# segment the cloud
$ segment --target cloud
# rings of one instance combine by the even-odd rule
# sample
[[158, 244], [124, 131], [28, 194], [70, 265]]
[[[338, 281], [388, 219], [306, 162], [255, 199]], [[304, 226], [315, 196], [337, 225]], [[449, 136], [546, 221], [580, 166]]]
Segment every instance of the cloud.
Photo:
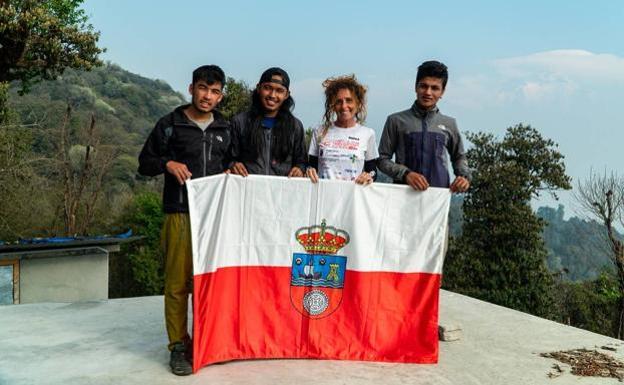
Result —
[[537, 77], [537, 79], [524, 81], [519, 88], [521, 94], [525, 100], [538, 102], [546, 100], [550, 98], [559, 98], [574, 94], [579, 89], [579, 85], [573, 81], [569, 79], [550, 76], [551, 77]]
[[573, 95], [580, 91], [592, 90], [596, 85], [605, 86], [610, 84], [624, 82], [624, 59], [611, 54], [598, 54], [583, 50], [574, 50], [556, 50], [536, 53], [524, 56], [515, 57], [496, 60], [493, 64], [501, 79], [511, 84], [520, 84], [517, 88], [524, 99], [530, 101], [542, 101], [549, 98]]
[[569, 100], [570, 97], [577, 97], [582, 93], [586, 95], [596, 94], [599, 89], [621, 87], [624, 82], [624, 58], [609, 54], [599, 54], [577, 49], [555, 50], [535, 53], [527, 55], [494, 60], [486, 68], [487, 74], [470, 74], [460, 77], [449, 90], [453, 103], [464, 108], [485, 108], [484, 101], [489, 105], [499, 106], [515, 102], [537, 103]]
[[539, 99], [542, 95], [547, 94], [552, 92], [553, 88], [553, 84], [546, 84], [535, 82], [530, 81], [525, 83], [521, 88], [523, 93], [527, 99]]
[[494, 65], [502, 74], [509, 76], [519, 76], [543, 73], [559, 78], [566, 78], [584, 81], [615, 81], [620, 82], [624, 81], [624, 58], [609, 54], [597, 54], [584, 50], [571, 49], [567, 50], [556, 50], [536, 53], [524, 56], [495, 60]]

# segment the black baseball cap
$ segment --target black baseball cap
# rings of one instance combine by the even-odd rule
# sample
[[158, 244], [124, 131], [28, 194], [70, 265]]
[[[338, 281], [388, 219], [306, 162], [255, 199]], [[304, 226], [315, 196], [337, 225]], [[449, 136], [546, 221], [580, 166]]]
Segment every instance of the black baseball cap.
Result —
[[[270, 82], [283, 85], [287, 89], [289, 89], [290, 80], [288, 74], [282, 69], [278, 67], [271, 67], [263, 72], [260, 79], [259, 83]], [[281, 81], [277, 79], [273, 79], [273, 76], [281, 76]]]

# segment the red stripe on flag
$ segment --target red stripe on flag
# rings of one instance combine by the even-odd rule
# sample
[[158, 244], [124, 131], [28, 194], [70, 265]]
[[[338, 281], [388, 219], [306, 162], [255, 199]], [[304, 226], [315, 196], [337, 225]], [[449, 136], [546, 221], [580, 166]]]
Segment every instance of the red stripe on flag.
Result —
[[[194, 371], [208, 364], [238, 359], [267, 358], [307, 358], [422, 363], [436, 363], [438, 358], [438, 306], [440, 275], [424, 273], [369, 272], [346, 271], [341, 303], [333, 313], [321, 319], [311, 319], [301, 314], [291, 302], [291, 267], [228, 267], [209, 273], [194, 276]], [[302, 287], [293, 287], [298, 292]]]

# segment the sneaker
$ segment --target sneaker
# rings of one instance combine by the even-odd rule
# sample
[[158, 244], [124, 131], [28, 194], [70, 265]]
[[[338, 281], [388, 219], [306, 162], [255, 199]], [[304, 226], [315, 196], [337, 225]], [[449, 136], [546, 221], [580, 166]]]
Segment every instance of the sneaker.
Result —
[[187, 357], [187, 351], [184, 343], [180, 342], [173, 345], [170, 358], [170, 366], [173, 374], [183, 376], [192, 374], [192, 367], [191, 363]]

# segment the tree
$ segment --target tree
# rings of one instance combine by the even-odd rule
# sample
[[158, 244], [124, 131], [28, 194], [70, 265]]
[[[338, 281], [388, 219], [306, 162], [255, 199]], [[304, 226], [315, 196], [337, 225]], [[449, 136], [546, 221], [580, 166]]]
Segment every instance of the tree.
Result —
[[555, 288], [557, 295], [555, 307], [559, 313], [558, 318], [559, 322], [605, 335], [617, 337], [619, 309], [622, 298], [621, 291], [618, 280], [612, 272], [603, 271], [598, 277], [592, 280], [577, 282], [573, 282], [561, 279], [557, 280]]
[[104, 178], [109, 171], [117, 153], [109, 146], [101, 145], [96, 127], [95, 117], [91, 115], [89, 127], [85, 134], [85, 144], [72, 144], [69, 126], [71, 118], [71, 107], [67, 106], [64, 120], [60, 128], [59, 143], [59, 159], [62, 171], [63, 199], [63, 217], [65, 228], [65, 234], [70, 235], [79, 234], [83, 235], [87, 233], [95, 215], [95, 210], [102, 192]]
[[480, 133], [466, 135], [474, 145], [467, 153], [469, 163], [475, 170], [471, 186], [464, 199], [464, 226], [461, 236], [451, 242], [445, 268], [445, 286], [450, 289], [505, 306], [543, 316], [550, 313], [552, 280], [545, 263], [547, 255], [542, 238], [544, 222], [533, 213], [529, 201], [546, 190], [555, 196], [556, 189], [570, 189], [570, 178], [566, 175], [562, 155], [556, 149], [556, 144], [551, 140], [543, 138], [536, 129], [521, 124], [509, 128], [501, 142], [490, 134]]
[[251, 104], [251, 91], [248, 85], [243, 81], [238, 81], [232, 78], [228, 77], [224, 89], [224, 96], [218, 108], [227, 120], [228, 119], [239, 113], [248, 109]]
[[83, 0], [0, 0], [0, 83], [7, 83], [18, 80], [21, 84], [21, 92], [27, 92], [32, 83], [44, 79], [54, 79], [63, 72], [65, 68], [71, 68], [88, 70], [101, 63], [97, 56], [104, 51], [96, 46], [99, 35], [87, 21], [87, 15], [79, 7]]
[[16, 123], [17, 119], [13, 116], [9, 117], [7, 113], [4, 124], [0, 124], [0, 240], [18, 238], [24, 235], [22, 231], [30, 225], [28, 220], [34, 203], [38, 203], [37, 199], [40, 195], [31, 195], [31, 185], [38, 179], [31, 166], [33, 159], [30, 151], [33, 138], [31, 128]]
[[617, 233], [615, 226], [619, 224], [624, 226], [624, 178], [612, 173], [611, 175], [604, 174], [599, 176], [596, 172], [591, 172], [589, 177], [586, 181], [578, 183], [577, 189], [574, 195], [576, 200], [587, 213], [592, 217], [600, 221], [604, 226], [606, 230], [606, 242], [611, 252], [610, 256], [613, 263], [616, 268], [621, 296], [617, 338], [622, 338], [624, 315], [624, 243]]
[[125, 208], [125, 213], [119, 221], [125, 228], [129, 226], [135, 234], [145, 238], [140, 242], [135, 242], [124, 245], [121, 253], [115, 253], [111, 255], [109, 296], [113, 298], [150, 295], [161, 295], [164, 287], [164, 257], [160, 244], [160, 233], [164, 219], [160, 193], [144, 191], [136, 194], [133, 199]]

